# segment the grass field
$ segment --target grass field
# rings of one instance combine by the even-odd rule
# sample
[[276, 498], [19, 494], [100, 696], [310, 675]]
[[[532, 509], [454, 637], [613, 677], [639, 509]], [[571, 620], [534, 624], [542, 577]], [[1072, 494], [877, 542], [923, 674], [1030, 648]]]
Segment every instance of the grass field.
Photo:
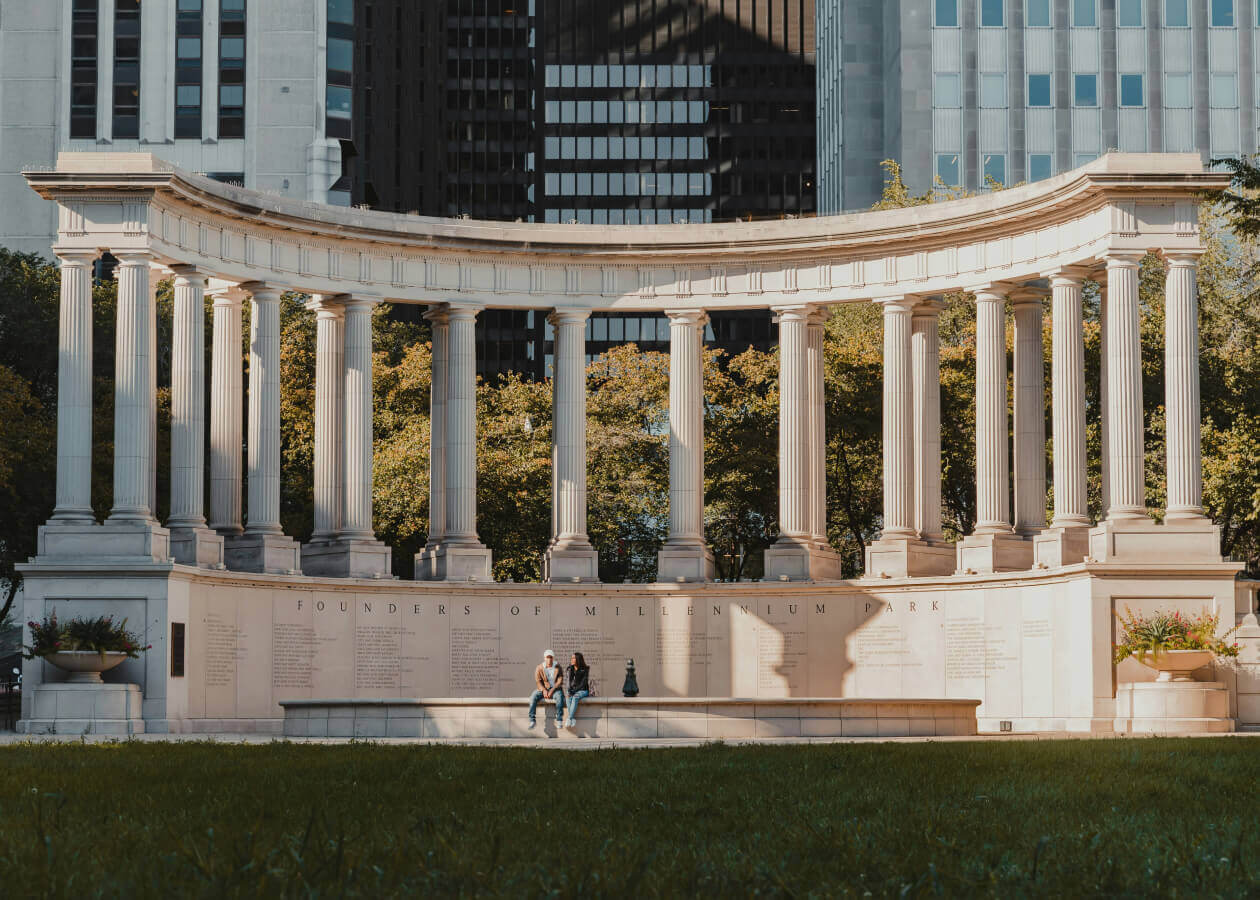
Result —
[[0, 748], [0, 896], [345, 896], [487, 894], [508, 896], [987, 895], [1255, 896], [1260, 890], [1260, 831], [1257, 827], [1260, 743], [1247, 739], [1149, 740], [884, 744], [563, 752], [517, 749], [363, 745], [238, 745], [134, 743], [106, 745], [16, 745]]

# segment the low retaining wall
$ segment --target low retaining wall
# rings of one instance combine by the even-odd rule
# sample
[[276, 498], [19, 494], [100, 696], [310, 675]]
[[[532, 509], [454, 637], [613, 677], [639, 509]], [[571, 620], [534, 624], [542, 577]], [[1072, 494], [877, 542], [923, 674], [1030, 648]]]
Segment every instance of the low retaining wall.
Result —
[[630, 739], [767, 739], [797, 737], [847, 737], [964, 736], [977, 734], [976, 710], [980, 700], [795, 698], [770, 701], [738, 698], [590, 698], [580, 702], [575, 729], [556, 728], [553, 706], [539, 704], [536, 729], [528, 729], [527, 700], [515, 698], [388, 699], [322, 699], [282, 701], [285, 737], [425, 738], [430, 739], [558, 739], [587, 738]]

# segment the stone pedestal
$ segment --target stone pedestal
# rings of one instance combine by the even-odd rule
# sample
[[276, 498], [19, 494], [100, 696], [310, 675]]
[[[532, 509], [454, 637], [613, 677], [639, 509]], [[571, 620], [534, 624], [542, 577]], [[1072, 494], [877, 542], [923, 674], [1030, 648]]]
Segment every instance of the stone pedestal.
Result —
[[443, 543], [423, 550], [415, 556], [415, 579], [427, 581], [492, 581], [492, 552], [483, 546], [472, 546], [452, 545]]
[[955, 546], [951, 543], [913, 539], [889, 538], [874, 542], [866, 547], [865, 562], [865, 577], [880, 578], [895, 578], [951, 575], [955, 572], [957, 555]]
[[983, 574], [1029, 570], [1033, 563], [1033, 541], [1013, 533], [988, 533], [965, 536], [957, 545], [957, 573], [962, 574]]
[[1115, 519], [1106, 521], [1089, 531], [1089, 556], [1095, 562], [1162, 563], [1173, 561], [1180, 563], [1221, 562], [1219, 528], [1206, 518], [1176, 520], [1161, 525], [1146, 517], [1128, 519]]
[[794, 581], [808, 581], [839, 580], [841, 576], [840, 554], [829, 548], [821, 547], [811, 541], [791, 541], [781, 538], [765, 551], [765, 579], [771, 581], [789, 580]]
[[224, 538], [215, 531], [207, 527], [170, 528], [169, 546], [171, 554], [175, 561], [180, 564], [208, 568], [222, 568], [224, 564]]
[[1235, 731], [1235, 722], [1229, 715], [1229, 692], [1222, 682], [1183, 682], [1172, 681], [1123, 684], [1117, 686], [1115, 732], [1122, 734], [1164, 734], [1225, 733]]
[[1034, 566], [1046, 568], [1056, 568], [1082, 562], [1089, 552], [1089, 526], [1074, 526], [1072, 527], [1052, 527], [1033, 537]]
[[277, 574], [301, 574], [301, 545], [294, 539], [282, 534], [246, 534], [228, 537], [225, 546], [225, 560], [227, 568], [237, 571]]
[[391, 578], [392, 549], [379, 540], [346, 538], [327, 541], [313, 541], [301, 546], [301, 566], [303, 573], [308, 575], [359, 578]]
[[142, 693], [138, 684], [70, 683], [42, 683], [34, 687], [31, 718], [19, 721], [19, 731], [28, 734], [93, 734], [123, 736], [145, 733], [145, 724], [142, 714]]
[[38, 552], [40, 557], [70, 558], [83, 561], [119, 558], [149, 562], [167, 562], [171, 559], [170, 534], [165, 527], [138, 521], [134, 522], [108, 522], [102, 525], [88, 524], [61, 524], [40, 526], [38, 538]]
[[598, 582], [598, 552], [588, 544], [584, 545], [554, 546], [545, 551], [543, 561], [543, 582]]
[[693, 545], [667, 542], [658, 553], [658, 568], [657, 581], [662, 582], [676, 582], [680, 580], [688, 582], [698, 582], [711, 581], [715, 575], [714, 555], [710, 548], [698, 542]]

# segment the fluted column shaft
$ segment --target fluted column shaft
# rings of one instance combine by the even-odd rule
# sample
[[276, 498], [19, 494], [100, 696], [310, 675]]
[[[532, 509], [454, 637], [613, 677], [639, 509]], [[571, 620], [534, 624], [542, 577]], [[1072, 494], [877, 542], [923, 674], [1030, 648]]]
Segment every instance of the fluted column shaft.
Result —
[[258, 287], [250, 290], [251, 302], [248, 404], [247, 482], [248, 496], [245, 533], [254, 535], [282, 533], [279, 520], [280, 488], [280, 292], [270, 288]]
[[56, 505], [50, 521], [69, 524], [76, 523], [90, 524], [95, 522], [91, 499], [93, 365], [92, 272], [95, 253], [67, 253], [59, 255], [61, 278], [59, 325]]
[[479, 310], [471, 307], [451, 306], [449, 310], [449, 342], [446, 450], [446, 544], [480, 546], [476, 526], [476, 374], [475, 318]]
[[153, 523], [153, 515], [150, 507], [152, 438], [150, 432], [153, 420], [150, 407], [155, 405], [155, 397], [151, 390], [151, 331], [155, 328], [150, 297], [149, 258], [148, 253], [118, 253], [118, 285], [115, 378], [114, 498], [110, 521]]
[[671, 340], [669, 413], [670, 431], [670, 507], [668, 544], [703, 545], [704, 477], [703, 333], [708, 320], [707, 314], [700, 310], [669, 311]]
[[343, 466], [344, 460], [343, 436], [344, 424], [344, 309], [339, 301], [318, 296], [311, 305], [316, 311], [317, 339], [314, 437], [314, 525], [312, 540], [330, 541], [341, 531], [344, 488]]
[[587, 484], [585, 327], [590, 312], [586, 310], [555, 310], [548, 319], [554, 328], [553, 431], [553, 455], [552, 530], [553, 546], [589, 546], [587, 531]]
[[216, 294], [213, 305], [213, 313], [210, 430], [210, 466], [211, 480], [210, 509], [210, 527], [225, 535], [241, 534], [242, 530], [242, 311], [240, 297], [234, 291]]
[[883, 302], [883, 520], [882, 539], [911, 539], [917, 537], [914, 522], [914, 455], [913, 451], [914, 409], [912, 342], [912, 317], [914, 301], [908, 297]]
[[997, 534], [1012, 532], [1009, 517], [1009, 466], [1005, 321], [1005, 293], [994, 289], [976, 291], [977, 311], [976, 387], [976, 434], [977, 534]]
[[1099, 317], [1100, 339], [1099, 392], [1100, 421], [1100, 521], [1107, 517], [1110, 503], [1110, 422], [1108, 376], [1109, 359], [1108, 340], [1108, 294], [1105, 274], [1099, 275], [1101, 292]]
[[1140, 253], [1117, 253], [1108, 257], [1107, 353], [1108, 357], [1109, 519], [1135, 519], [1145, 517], [1144, 434], [1138, 288]]
[[345, 303], [344, 378], [345, 452], [344, 466], [345, 492], [341, 538], [373, 540], [373, 368], [371, 312], [374, 302], [355, 299]]
[[1079, 274], [1061, 272], [1052, 276], [1052, 325], [1053, 333], [1052, 356], [1052, 383], [1054, 511], [1052, 526], [1058, 528], [1088, 525], [1084, 358], [1082, 280]]
[[1203, 518], [1198, 313], [1197, 284], [1197, 253], [1169, 253], [1165, 305], [1165, 357], [1167, 488], [1166, 521]]
[[168, 527], [205, 527], [204, 496], [205, 383], [204, 378], [204, 309], [205, 277], [192, 266], [175, 266], [171, 395], [171, 503]]
[[830, 314], [829, 309], [820, 309], [811, 316], [808, 323], [807, 366], [809, 421], [809, 439], [808, 443], [809, 461], [810, 525], [812, 539], [821, 545], [827, 545], [826, 440], [826, 414], [824, 349], [825, 323]]
[[1015, 481], [1015, 533], [1027, 536], [1040, 532], [1046, 525], [1045, 395], [1042, 296], [1020, 296], [1014, 305], [1015, 340], [1014, 345]]
[[811, 534], [810, 507], [809, 398], [807, 373], [808, 323], [812, 310], [807, 307], [792, 307], [778, 311], [780, 355], [779, 466], [779, 520], [781, 538], [806, 540]]
[[923, 540], [943, 541], [941, 498], [941, 447], [939, 301], [925, 301], [915, 306], [911, 322], [911, 339], [913, 398], [914, 496], [914, 528]]
[[433, 548], [444, 538], [446, 526], [446, 417], [448, 382], [449, 342], [449, 320], [446, 308], [438, 307], [426, 313], [425, 318], [431, 322], [431, 358], [429, 502], [429, 527], [426, 546]]
[[147, 504], [153, 519], [157, 518], [157, 406], [156, 402], [157, 388], [157, 313], [156, 292], [162, 270], [158, 269], [151, 263], [148, 275], [149, 285], [145, 295], [149, 307], [148, 318], [152, 324], [148, 333], [149, 346], [148, 359], [148, 393], [155, 399], [149, 409], [149, 425], [148, 432], [150, 444], [148, 456], [149, 460]]

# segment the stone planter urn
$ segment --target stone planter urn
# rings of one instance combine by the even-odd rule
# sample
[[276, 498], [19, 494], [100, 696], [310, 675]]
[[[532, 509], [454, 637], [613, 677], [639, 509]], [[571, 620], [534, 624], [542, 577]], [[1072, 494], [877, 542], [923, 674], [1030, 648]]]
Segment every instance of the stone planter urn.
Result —
[[66, 682], [81, 684], [103, 684], [101, 673], [114, 668], [128, 658], [126, 653], [119, 651], [113, 651], [102, 653], [95, 651], [64, 651], [45, 655], [44, 659], [69, 674]]
[[1167, 650], [1157, 655], [1148, 653], [1141, 661], [1146, 666], [1159, 672], [1156, 682], [1193, 682], [1192, 672], [1212, 662], [1215, 654], [1208, 650]]

